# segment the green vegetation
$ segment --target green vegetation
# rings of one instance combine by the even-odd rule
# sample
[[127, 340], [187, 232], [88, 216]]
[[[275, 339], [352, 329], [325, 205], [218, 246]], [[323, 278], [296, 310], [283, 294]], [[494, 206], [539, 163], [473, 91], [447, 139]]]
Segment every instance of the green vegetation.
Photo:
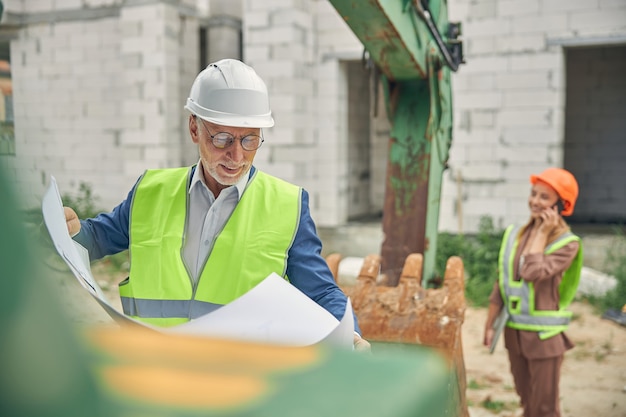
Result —
[[[56, 252], [48, 236], [43, 220], [41, 208], [37, 207], [22, 212], [22, 217], [27, 227], [41, 244], [47, 255], [45, 261], [48, 266], [57, 270], [65, 270], [66, 266]], [[61, 198], [64, 206], [72, 207], [76, 212], [80, 219], [92, 218], [105, 211], [97, 206], [97, 201], [100, 199], [93, 193], [91, 185], [82, 181], [79, 185], [77, 193], [69, 194], [62, 194]], [[114, 275], [121, 271], [128, 271], [129, 267], [128, 260], [128, 251], [124, 251], [115, 255], [108, 256], [93, 263], [91, 267], [110, 275]], [[40, 235], [44, 239], [39, 239]]]
[[508, 402], [506, 403], [502, 401], [494, 401], [489, 397], [481, 402], [482, 407], [493, 412], [494, 414], [498, 414], [502, 411], [511, 411], [517, 409], [518, 405], [516, 402]]
[[478, 234], [472, 235], [464, 235], [445, 233], [440, 233], [438, 237], [436, 267], [438, 271], [445, 271], [445, 265], [449, 257], [458, 255], [462, 258], [465, 270], [466, 297], [469, 303], [476, 306], [487, 306], [489, 295], [497, 278], [497, 262], [499, 250], [504, 230], [496, 230], [491, 217], [483, 216], [480, 221]]
[[480, 383], [474, 379], [471, 379], [467, 384], [467, 389], [475, 390], [479, 390], [488, 387], [488, 386], [481, 383]]
[[620, 311], [626, 303], [626, 236], [622, 227], [616, 227], [614, 244], [609, 249], [607, 255], [607, 267], [609, 274], [615, 277], [617, 281], [617, 286], [604, 297], [597, 300], [593, 303], [604, 311], [608, 309], [614, 309]]
[[77, 194], [63, 194], [62, 197], [63, 205], [74, 209], [80, 219], [84, 219], [94, 217], [98, 214], [104, 211], [104, 210], [96, 208], [96, 202], [99, 198], [94, 195], [91, 187], [88, 183], [80, 182]]
[[[98, 197], [94, 195], [90, 184], [81, 181], [78, 189], [78, 193], [73, 195], [69, 194], [63, 194], [62, 197], [63, 204], [74, 209], [80, 219], [92, 218], [105, 211], [105, 210], [98, 208], [97, 203]], [[106, 273], [110, 274], [114, 274], [120, 271], [127, 271], [129, 268], [129, 260], [128, 251], [124, 251], [117, 254], [109, 256], [94, 262], [92, 268], [99, 268]]]

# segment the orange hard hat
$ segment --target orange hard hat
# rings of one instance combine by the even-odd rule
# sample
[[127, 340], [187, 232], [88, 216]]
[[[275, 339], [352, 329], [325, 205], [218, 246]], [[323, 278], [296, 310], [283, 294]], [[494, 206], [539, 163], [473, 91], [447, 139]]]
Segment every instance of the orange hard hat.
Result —
[[564, 209], [560, 214], [564, 216], [570, 216], [573, 212], [576, 201], [579, 191], [578, 184], [574, 176], [567, 170], [560, 168], [549, 168], [537, 175], [531, 175], [530, 180], [531, 184], [536, 184], [537, 181], [541, 181], [549, 185], [555, 190], [562, 201]]

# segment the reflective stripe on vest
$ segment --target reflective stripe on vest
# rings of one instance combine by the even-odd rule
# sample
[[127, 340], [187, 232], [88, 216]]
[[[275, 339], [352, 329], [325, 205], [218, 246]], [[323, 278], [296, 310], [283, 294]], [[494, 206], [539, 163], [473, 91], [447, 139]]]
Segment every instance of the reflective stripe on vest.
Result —
[[130, 248], [131, 264], [130, 279], [120, 284], [120, 293], [125, 314], [154, 325], [165, 326], [175, 325], [206, 314], [244, 294], [273, 272], [285, 277], [288, 251], [292, 244], [299, 223], [301, 203], [301, 189], [257, 170], [228, 221], [218, 236], [195, 286], [184, 264], [182, 255], [188, 208], [188, 188], [191, 172], [189, 168], [147, 171], [141, 179], [133, 196], [130, 221]]
[[[571, 318], [571, 312], [564, 310], [574, 298], [578, 284], [582, 265], [582, 249], [579, 245], [579, 251], [569, 267], [564, 274], [559, 289], [559, 310], [535, 310], [535, 296], [533, 283], [522, 280], [514, 281], [514, 256], [519, 243], [517, 237], [520, 229], [510, 226], [505, 232], [499, 256], [499, 266], [500, 274], [499, 281], [500, 289], [505, 305], [509, 312], [509, 319], [507, 326], [515, 329], [539, 332], [540, 339], [545, 339], [553, 336], [565, 330]], [[563, 247], [573, 241], [580, 242], [580, 238], [570, 232], [566, 232], [545, 248], [544, 253], [549, 254]]]

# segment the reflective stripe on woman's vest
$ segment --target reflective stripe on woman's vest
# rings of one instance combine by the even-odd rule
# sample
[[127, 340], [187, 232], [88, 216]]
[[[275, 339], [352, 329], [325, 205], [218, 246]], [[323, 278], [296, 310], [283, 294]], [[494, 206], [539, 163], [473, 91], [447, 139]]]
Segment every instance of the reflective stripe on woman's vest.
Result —
[[579, 249], [569, 268], [564, 272], [562, 280], [559, 286], [559, 310], [535, 310], [535, 295], [533, 283], [524, 280], [516, 281], [514, 275], [514, 258], [519, 243], [518, 238], [519, 227], [509, 226], [505, 232], [499, 255], [499, 286], [505, 305], [509, 312], [508, 327], [520, 330], [535, 331], [539, 333], [540, 339], [544, 340], [566, 330], [571, 318], [571, 312], [566, 309], [575, 297], [579, 281], [582, 264], [582, 248], [579, 237], [570, 232], [564, 233], [546, 247], [544, 253], [549, 254], [574, 241], [579, 242]]
[[133, 197], [130, 219], [130, 248], [131, 266], [129, 279], [119, 285], [124, 313], [134, 318], [159, 326], [170, 326], [182, 323], [212, 311], [244, 294], [273, 272], [286, 278], [287, 253], [292, 244], [300, 220], [301, 188], [258, 171], [253, 176], [231, 216], [217, 238], [195, 286], [184, 264], [182, 255], [188, 210], [188, 186], [191, 174], [191, 168], [148, 170], [140, 180]]

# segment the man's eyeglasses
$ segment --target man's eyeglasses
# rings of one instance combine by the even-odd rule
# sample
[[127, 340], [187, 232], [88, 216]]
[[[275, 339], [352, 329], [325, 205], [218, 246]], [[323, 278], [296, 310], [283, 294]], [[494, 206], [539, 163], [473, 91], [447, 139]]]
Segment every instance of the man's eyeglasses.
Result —
[[[235, 140], [235, 136], [230, 133], [226, 132], [219, 132], [213, 135], [204, 124], [203, 122], [199, 121], [199, 123], [203, 125], [210, 137], [212, 142], [213, 146], [219, 149], [224, 149], [229, 147], [233, 144]], [[253, 151], [258, 149], [262, 144], [265, 140], [260, 136], [251, 134], [243, 137], [239, 138], [242, 148], [247, 151]]]

